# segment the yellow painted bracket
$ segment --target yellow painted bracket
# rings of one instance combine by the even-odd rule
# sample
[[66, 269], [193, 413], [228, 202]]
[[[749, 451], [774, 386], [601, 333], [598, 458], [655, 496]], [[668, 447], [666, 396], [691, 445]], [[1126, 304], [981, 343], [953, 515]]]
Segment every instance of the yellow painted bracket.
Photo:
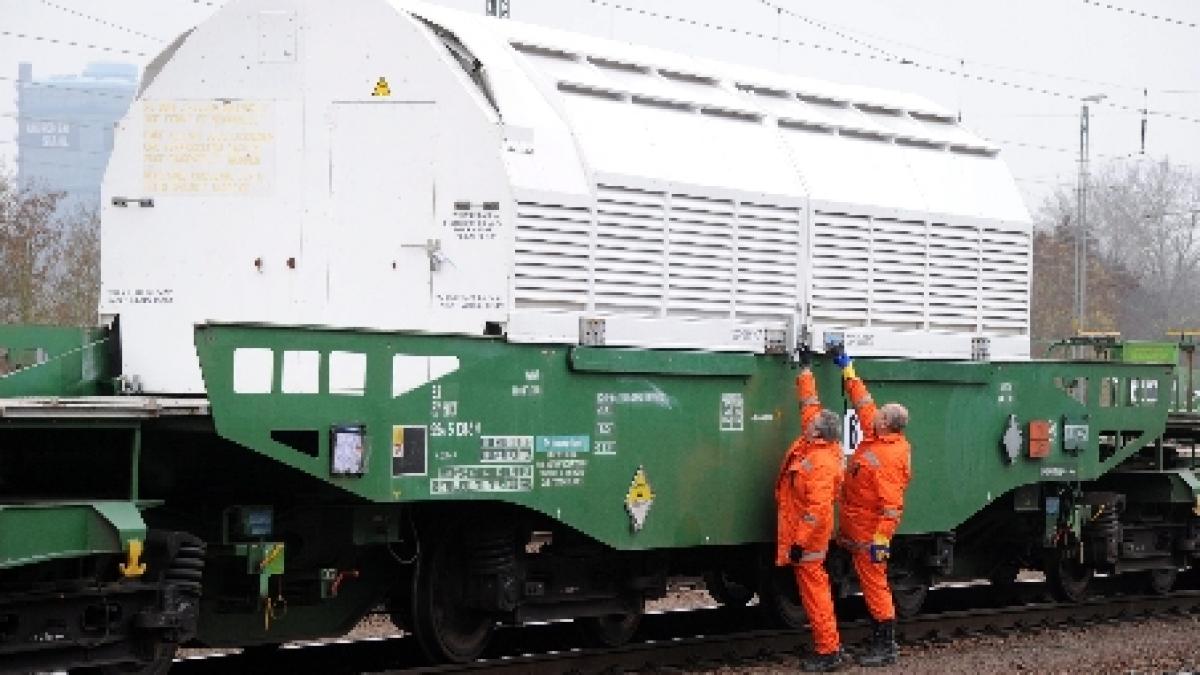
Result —
[[284, 543], [268, 542], [248, 544], [239, 544], [235, 546], [234, 554], [246, 558], [247, 568], [247, 573], [258, 577], [259, 585], [259, 596], [264, 599], [268, 597], [268, 583], [271, 576], [284, 574], [285, 568], [285, 547]]
[[134, 578], [141, 577], [146, 572], [147, 566], [140, 559], [144, 551], [144, 545], [142, 541], [138, 539], [132, 539], [127, 542], [127, 562], [118, 564], [118, 570], [125, 578]]

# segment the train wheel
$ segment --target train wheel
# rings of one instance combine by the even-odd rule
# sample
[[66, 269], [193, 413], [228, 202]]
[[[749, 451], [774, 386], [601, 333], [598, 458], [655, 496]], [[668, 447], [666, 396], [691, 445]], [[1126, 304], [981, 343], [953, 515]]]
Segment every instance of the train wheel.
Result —
[[411, 595], [414, 584], [413, 561], [401, 567], [398, 581], [387, 603], [390, 618], [396, 627], [408, 633], [412, 633], [414, 623], [412, 617], [413, 604]]
[[929, 580], [922, 575], [913, 573], [891, 582], [893, 604], [898, 617], [904, 619], [911, 618], [919, 613], [928, 595]]
[[590, 644], [603, 647], [616, 647], [626, 644], [631, 640], [637, 629], [644, 613], [644, 600], [639, 599], [636, 608], [626, 613], [593, 617], [581, 617], [574, 620], [582, 637]]
[[494, 630], [494, 619], [488, 614], [466, 606], [463, 595], [467, 575], [466, 564], [467, 556], [453, 535], [443, 537], [434, 543], [430, 554], [417, 560], [413, 578], [411, 620], [413, 632], [426, 656], [434, 662], [466, 663], [477, 659], [488, 643]]
[[1063, 552], [1059, 552], [1050, 557], [1046, 565], [1045, 574], [1051, 591], [1056, 598], [1071, 602], [1080, 602], [1086, 598], [1093, 573], [1092, 569], [1078, 562], [1072, 555]]
[[760, 603], [770, 623], [786, 628], [800, 628], [806, 625], [807, 617], [800, 600], [792, 567], [770, 567], [764, 575], [764, 581], [761, 585]]
[[104, 675], [165, 675], [171, 669], [177, 650], [177, 646], [174, 642], [156, 641], [154, 643], [145, 645], [144, 649], [147, 660], [141, 661], [107, 665], [99, 668], [98, 672]]
[[1018, 589], [1017, 580], [1020, 570], [1016, 565], [1004, 564], [994, 569], [988, 578], [992, 589], [992, 599], [996, 604], [1001, 606], [1011, 604], [1018, 599]]
[[1144, 587], [1151, 593], [1159, 595], [1166, 595], [1170, 593], [1176, 582], [1178, 575], [1178, 570], [1174, 568], [1164, 568], [1151, 570], [1145, 573]]
[[750, 585], [742, 583], [729, 575], [727, 571], [718, 569], [706, 573], [704, 577], [706, 588], [715, 601], [724, 606], [739, 607], [747, 605], [754, 595], [754, 590]]

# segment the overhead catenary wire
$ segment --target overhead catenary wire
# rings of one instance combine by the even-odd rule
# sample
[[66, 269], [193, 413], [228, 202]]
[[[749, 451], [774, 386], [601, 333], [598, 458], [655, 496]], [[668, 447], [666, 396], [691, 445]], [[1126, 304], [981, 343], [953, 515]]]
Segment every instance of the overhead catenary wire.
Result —
[[52, 162], [41, 160], [25, 160], [16, 164], [23, 166], [37, 166], [77, 170], [91, 170], [104, 168], [108, 162], [100, 163], [83, 164], [75, 163], [66, 163]]
[[1154, 14], [1140, 10], [1131, 9], [1124, 7], [1094, 0], [1082, 0], [1084, 4], [1117, 12], [1159, 21], [1184, 27], [1193, 29], [1200, 28], [1200, 23], [1182, 20], [1162, 15]]
[[[1022, 183], [1032, 183], [1051, 186], [1055, 187], [1068, 188], [1072, 191], [1078, 187], [1078, 183], [1076, 179], [1059, 179], [1055, 180], [1042, 178], [1030, 177], [1014, 176], [1014, 181]], [[1098, 184], [1090, 181], [1089, 189], [1119, 190], [1126, 186], [1116, 185]]]
[[64, 46], [105, 52], [109, 53], [143, 57], [150, 56], [145, 52], [132, 49], [127, 49], [72, 40], [54, 38], [15, 31], [0, 29], [0, 36], [16, 38]]
[[[112, 154], [112, 150], [85, 150], [62, 148], [44, 148], [40, 146], [27, 144], [23, 145], [14, 139], [7, 139], [5, 140], [0, 140], [0, 145], [13, 145], [17, 146], [18, 150], [47, 151], [59, 151], [73, 157], [79, 155], [94, 155], [108, 157]], [[21, 162], [39, 162], [42, 160], [33, 160], [22, 158]]]
[[[1068, 154], [1074, 154], [1078, 152], [1078, 148], [1073, 148], [1032, 143], [1007, 139], [991, 138], [985, 137], [984, 140], [994, 143], [1044, 151]], [[1126, 154], [1118, 154], [1092, 153], [1097, 157], [1112, 160], [1126, 160], [1139, 157], [1138, 153], [1133, 152]]]
[[[769, 0], [757, 0], [763, 5], [775, 9], [858, 44], [878, 51], [896, 60], [902, 65], [913, 65], [927, 69], [931, 67], [915, 62], [911, 59], [894, 54], [848, 35], [849, 29], [837, 30], [817, 21], [780, 6]], [[1042, 71], [1018, 68], [971, 59], [973, 65], [1013, 71], [1042, 77], [1141, 91], [1145, 97], [1150, 90], [1141, 86], [1055, 74]], [[965, 71], [967, 59], [901, 42], [870, 36], [957, 63], [959, 67], [957, 75], [966, 79], [972, 79]], [[1147, 115], [1145, 107], [1137, 108], [1109, 103], [1109, 105], [1129, 113]], [[1029, 87], [1029, 85], [999, 81], [1007, 86]], [[1177, 115], [1187, 117], [1181, 113], [1158, 111], [1163, 116]], [[1183, 90], [1164, 90], [1164, 93], [1178, 93]], [[946, 69], [937, 69], [941, 72], [947, 73]]]
[[975, 59], [968, 59], [961, 55], [956, 55], [858, 30], [853, 30], [825, 21], [818, 21], [782, 7], [769, 0], [757, 0], [765, 6], [777, 9], [793, 17], [861, 45], [903, 61], [908, 59], [885, 50], [861, 39], [852, 37], [852, 32], [870, 38], [875, 41], [899, 46], [915, 52], [946, 60], [965, 68], [966, 64], [1048, 78], [1085, 84], [1141, 91], [1142, 86], [1053, 73], [1001, 64]]
[[19, 82], [22, 86], [26, 86], [66, 91], [74, 94], [126, 100], [130, 98], [130, 94], [113, 91], [102, 91], [90, 88], [91, 82], [81, 81], [73, 83], [69, 80], [65, 80], [59, 83], [53, 83], [34, 81], [22, 82], [15, 77], [0, 75], [0, 81], [6, 81]]
[[[1030, 183], [1055, 188], [1059, 188], [1070, 191], [1077, 188], [1077, 181], [1066, 179], [1053, 180], [1049, 179], [1042, 179], [1030, 177], [1014, 176], [1013, 180], [1019, 183]], [[1096, 188], [1111, 189], [1113, 186], [1106, 186], [1090, 184], [1090, 188]]]
[[115, 128], [116, 122], [103, 123], [89, 122], [77, 122], [70, 118], [66, 117], [48, 117], [25, 115], [13, 112], [0, 112], [0, 118], [8, 118], [18, 121], [31, 122], [70, 123], [72, 127], [81, 128]]
[[774, 10], [780, 14], [784, 14], [813, 26], [823, 31], [831, 33], [848, 41], [863, 47], [880, 53], [894, 59], [903, 59], [899, 55], [854, 37], [849, 32], [829, 24], [818, 21], [812, 18], [798, 13], [768, 0], [757, 0], [763, 5]]
[[119, 24], [88, 14], [73, 9], [48, 0], [41, 0], [42, 4], [53, 9], [117, 30], [139, 37], [155, 41], [163, 42], [165, 39], [158, 36], [151, 35], [123, 25]]
[[[1200, 174], [1200, 166], [1184, 162], [1172, 160], [1168, 157], [1151, 157], [1135, 151], [1123, 154], [1094, 153], [1094, 156], [1114, 162], [1169, 162], [1171, 166], [1186, 169]], [[1073, 155], [1078, 154], [1078, 148], [1055, 146], [998, 138], [984, 138], [989, 142], [1003, 145], [1020, 147], [1025, 149]]]
[[[606, 0], [590, 0], [593, 4], [631, 13], [737, 35], [782, 43], [880, 62], [912, 67], [930, 72], [957, 77], [967, 80], [1065, 100], [1076, 101], [1083, 100], [1082, 96], [1063, 91], [986, 76], [976, 73], [933, 65], [910, 59], [897, 60], [887, 56], [797, 39], [771, 36], [763, 33], [632, 6]], [[1200, 118], [1155, 110], [1148, 110], [1147, 115], [1199, 124]], [[1143, 108], [1105, 100], [1098, 104], [1120, 110], [1141, 112]]]
[[[999, 117], [1002, 118], [1067, 118], [1078, 119], [1080, 113], [1076, 112], [1058, 113], [1030, 112], [972, 112], [970, 117], [975, 118]], [[1142, 111], [1140, 109], [1132, 111], [1117, 110], [1103, 111], [1107, 115], [1143, 115]], [[1093, 118], [1101, 117], [1099, 113], [1091, 113]]]

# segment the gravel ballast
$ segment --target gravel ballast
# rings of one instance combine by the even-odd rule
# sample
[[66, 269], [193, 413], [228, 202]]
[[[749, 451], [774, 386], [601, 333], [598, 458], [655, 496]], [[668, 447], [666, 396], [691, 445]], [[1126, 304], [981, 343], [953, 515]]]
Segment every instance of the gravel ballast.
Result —
[[[962, 637], [940, 643], [926, 642], [901, 646], [900, 662], [888, 668], [846, 668], [842, 672], [873, 673], [969, 673], [976, 675], [1011, 673], [1190, 673], [1200, 671], [1200, 616], [1188, 615], [1079, 627], [1059, 627], [1035, 629], [1007, 635]], [[696, 672], [728, 674], [737, 673], [757, 674], [798, 672], [800, 657], [786, 656], [769, 663], [745, 663]]]

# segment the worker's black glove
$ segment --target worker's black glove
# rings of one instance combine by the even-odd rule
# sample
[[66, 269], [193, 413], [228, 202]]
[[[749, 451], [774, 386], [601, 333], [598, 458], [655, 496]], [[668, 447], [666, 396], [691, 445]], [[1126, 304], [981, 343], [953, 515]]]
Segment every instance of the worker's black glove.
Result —
[[792, 564], [799, 564], [802, 560], [804, 551], [799, 545], [792, 545], [789, 550], [789, 562]]
[[808, 368], [812, 366], [814, 353], [808, 345], [802, 344], [797, 347], [795, 354], [795, 363], [802, 368]]
[[829, 346], [826, 350], [826, 354], [832, 359], [834, 363], [838, 363], [838, 360], [845, 355], [845, 351], [844, 344], [840, 343], [836, 343]]

